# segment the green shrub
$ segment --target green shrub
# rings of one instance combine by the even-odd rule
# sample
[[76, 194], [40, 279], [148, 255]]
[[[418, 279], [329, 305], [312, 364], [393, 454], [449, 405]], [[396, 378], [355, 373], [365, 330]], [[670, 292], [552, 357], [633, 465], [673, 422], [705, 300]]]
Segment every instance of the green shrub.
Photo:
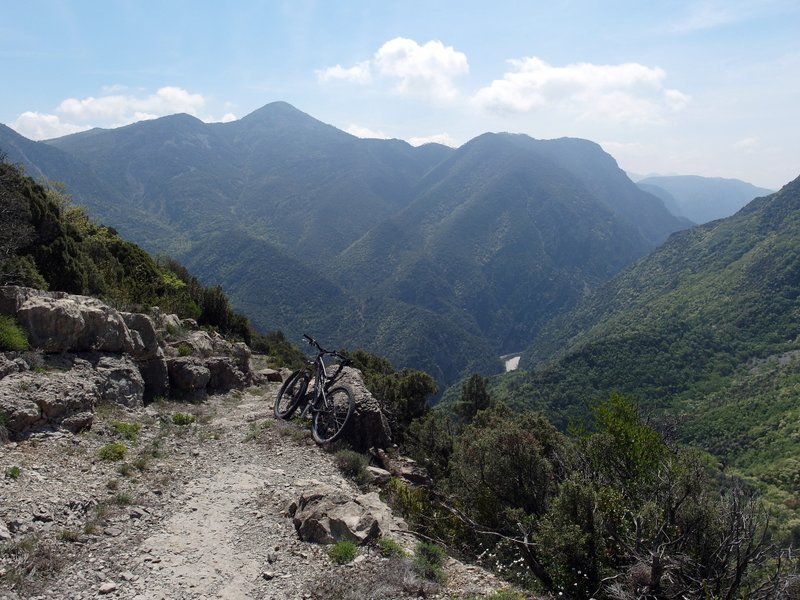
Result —
[[344, 475], [351, 478], [359, 485], [363, 485], [369, 481], [369, 475], [367, 470], [368, 460], [364, 455], [349, 449], [344, 449], [336, 452], [334, 456], [334, 460], [337, 466]]
[[128, 477], [132, 472], [132, 466], [127, 463], [123, 463], [118, 466], [117, 471], [121, 476]]
[[334, 544], [328, 548], [328, 554], [332, 561], [337, 564], [345, 564], [353, 561], [357, 555], [358, 550], [355, 543], [348, 541], [341, 541]]
[[21, 468], [18, 466], [12, 466], [5, 469], [5, 477], [11, 479], [18, 479], [21, 473]]
[[184, 413], [176, 413], [172, 415], [172, 423], [180, 426], [189, 425], [195, 422], [197, 418], [193, 415]]
[[404, 557], [408, 555], [400, 544], [391, 538], [382, 537], [377, 540], [376, 545], [378, 553], [384, 558], [397, 557]]
[[187, 343], [183, 342], [179, 344], [178, 349], [179, 356], [183, 357], [190, 356], [194, 353], [193, 352], [192, 347]]
[[27, 350], [29, 346], [26, 333], [18, 324], [13, 317], [6, 315], [0, 315], [0, 351], [20, 351]]
[[435, 544], [427, 542], [420, 542], [416, 547], [416, 551], [413, 563], [413, 567], [415, 572], [422, 577], [429, 580], [443, 585], [446, 581], [446, 576], [442, 567], [447, 557], [446, 553], [442, 548]]
[[103, 460], [112, 461], [118, 461], [123, 459], [127, 451], [127, 447], [123, 444], [119, 442], [112, 442], [101, 447], [98, 452], [98, 456]]
[[271, 427], [272, 423], [269, 421], [264, 421], [261, 423], [255, 421], [250, 424], [249, 429], [242, 441], [247, 442], [257, 439], [260, 435], [262, 431]]
[[130, 494], [124, 492], [120, 492], [114, 496], [114, 503], [119, 506], [126, 506], [131, 504], [133, 500]]
[[134, 442], [138, 434], [141, 429], [141, 425], [133, 423], [119, 422], [113, 422], [111, 425], [114, 430], [127, 439]]
[[76, 542], [79, 538], [81, 534], [77, 531], [72, 529], [66, 528], [59, 533], [58, 538], [60, 541], [69, 542]]

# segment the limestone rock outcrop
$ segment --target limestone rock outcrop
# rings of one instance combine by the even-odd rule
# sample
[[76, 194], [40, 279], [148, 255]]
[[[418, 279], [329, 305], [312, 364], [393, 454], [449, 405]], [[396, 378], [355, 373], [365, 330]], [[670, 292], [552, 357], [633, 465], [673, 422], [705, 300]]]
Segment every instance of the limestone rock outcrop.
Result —
[[228, 342], [217, 333], [199, 330], [195, 321], [165, 314], [153, 307], [151, 315], [119, 311], [95, 298], [14, 286], [1, 286], [0, 291], [0, 314], [13, 315], [27, 335], [32, 351], [0, 353], [0, 410], [4, 415], [5, 427], [12, 437], [30, 429], [48, 426], [60, 426], [74, 431], [90, 426], [92, 412], [98, 402], [111, 402], [133, 408], [160, 396], [196, 397], [211, 392], [239, 389], [251, 384], [254, 378], [250, 370], [250, 350], [245, 344]]

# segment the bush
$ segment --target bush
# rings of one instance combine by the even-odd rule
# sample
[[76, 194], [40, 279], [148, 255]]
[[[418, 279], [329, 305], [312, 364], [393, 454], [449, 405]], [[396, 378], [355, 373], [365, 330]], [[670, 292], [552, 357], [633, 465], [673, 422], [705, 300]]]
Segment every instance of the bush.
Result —
[[367, 471], [368, 461], [364, 455], [349, 449], [338, 450], [334, 456], [335, 463], [342, 473], [348, 477], [352, 478], [357, 484], [362, 485], [366, 484], [369, 480], [369, 475]]
[[123, 444], [119, 442], [112, 442], [101, 447], [98, 452], [99, 459], [110, 461], [118, 461], [123, 459], [127, 451], [127, 447]]
[[112, 428], [120, 434], [127, 439], [134, 442], [141, 428], [139, 424], [120, 422], [115, 422], [111, 424]]
[[435, 544], [427, 542], [420, 542], [417, 546], [413, 563], [414, 571], [423, 578], [430, 580], [443, 585], [446, 581], [446, 576], [442, 567], [447, 557], [446, 553], [442, 548]]
[[404, 557], [408, 555], [400, 544], [391, 538], [382, 537], [377, 540], [376, 545], [378, 553], [384, 558], [397, 557]]
[[194, 415], [183, 413], [175, 413], [172, 417], [172, 423], [180, 426], [189, 425], [195, 422], [196, 418]]
[[328, 550], [328, 554], [332, 561], [337, 564], [345, 564], [353, 561], [357, 555], [357, 547], [353, 542], [347, 541], [341, 541], [332, 545]]
[[21, 473], [21, 468], [18, 466], [12, 466], [5, 469], [5, 477], [11, 479], [18, 479]]
[[29, 346], [26, 333], [19, 325], [13, 317], [6, 315], [0, 315], [0, 351], [20, 351], [27, 350]]
[[130, 494], [124, 492], [120, 492], [114, 496], [114, 503], [118, 506], [127, 506], [132, 504], [133, 500]]

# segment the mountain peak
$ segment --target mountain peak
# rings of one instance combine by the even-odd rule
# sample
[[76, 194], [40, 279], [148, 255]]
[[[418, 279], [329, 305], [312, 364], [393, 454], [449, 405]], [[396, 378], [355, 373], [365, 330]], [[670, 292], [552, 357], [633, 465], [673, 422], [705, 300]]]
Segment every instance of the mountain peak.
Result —
[[277, 119], [305, 120], [305, 119], [317, 121], [313, 117], [301, 111], [287, 102], [283, 101], [276, 101], [267, 104], [253, 111], [239, 121], [268, 120], [273, 121]]

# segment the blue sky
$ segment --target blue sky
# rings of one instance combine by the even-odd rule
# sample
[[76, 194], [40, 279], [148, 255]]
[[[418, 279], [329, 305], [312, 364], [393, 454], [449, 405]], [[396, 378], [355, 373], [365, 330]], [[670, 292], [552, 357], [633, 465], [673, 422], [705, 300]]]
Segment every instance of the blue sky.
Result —
[[183, 111], [210, 122], [239, 118], [271, 101], [284, 100], [317, 118], [356, 135], [401, 138], [416, 144], [434, 140], [456, 146], [485, 131], [511, 131], [539, 138], [582, 137], [599, 142], [625, 169], [638, 173], [675, 173], [738, 178], [775, 189], [800, 175], [800, 4], [799, 0], [571, 1], [338, 1], [244, 2], [112, 0], [58, 1], [5, 2], [0, 28], [0, 121], [33, 139], [45, 139], [96, 126], [111, 127]]

